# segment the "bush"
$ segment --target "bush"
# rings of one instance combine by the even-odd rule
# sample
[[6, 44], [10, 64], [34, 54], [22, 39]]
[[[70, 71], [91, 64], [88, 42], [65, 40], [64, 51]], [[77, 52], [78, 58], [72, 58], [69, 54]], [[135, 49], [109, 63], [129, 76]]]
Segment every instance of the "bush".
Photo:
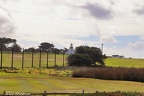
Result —
[[95, 66], [95, 67], [100, 65], [103, 66], [105, 65], [104, 60], [105, 58], [106, 60], [106, 56], [102, 54], [101, 50], [99, 48], [95, 47], [84, 46], [80, 46], [76, 48], [75, 54], [69, 55], [67, 59], [69, 67], [70, 66], [87, 66], [87, 67], [91, 66]]
[[72, 55], [68, 56], [67, 61], [68, 59], [68, 65], [71, 66], [84, 66], [88, 67], [89, 66], [94, 66], [92, 65], [93, 61], [88, 55], [84, 54], [70, 54]]
[[106, 56], [102, 54], [102, 52], [100, 48], [95, 47], [83, 46], [79, 46], [78, 48], [77, 46], [75, 53], [80, 54], [86, 54], [93, 60], [93, 64], [97, 63], [98, 64], [104, 65], [105, 63], [104, 64], [104, 59], [106, 59]]

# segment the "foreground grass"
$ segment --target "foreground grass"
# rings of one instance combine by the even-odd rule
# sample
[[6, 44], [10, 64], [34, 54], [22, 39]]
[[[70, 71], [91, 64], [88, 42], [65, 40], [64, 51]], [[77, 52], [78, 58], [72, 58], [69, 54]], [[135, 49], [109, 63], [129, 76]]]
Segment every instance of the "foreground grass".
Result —
[[144, 68], [144, 59], [136, 59], [122, 58], [107, 58], [105, 62], [106, 64], [106, 66], [117, 67], [131, 67], [140, 68]]
[[138, 92], [144, 92], [144, 83], [136, 82], [118, 81], [107, 80], [103, 80], [87, 78], [76, 78], [68, 77], [52, 76], [48, 76], [48, 74], [35, 74], [17, 73], [10, 73], [0, 72], [0, 93], [3, 93], [3, 91], [7, 91], [22, 92], [33, 92], [42, 92], [45, 90], [48, 92], [76, 92], [81, 93], [84, 89], [86, 93], [99, 91], [100, 92], [104, 92], [102, 91], [109, 92], [120, 91], [129, 92], [129, 91], [133, 92], [137, 91]]

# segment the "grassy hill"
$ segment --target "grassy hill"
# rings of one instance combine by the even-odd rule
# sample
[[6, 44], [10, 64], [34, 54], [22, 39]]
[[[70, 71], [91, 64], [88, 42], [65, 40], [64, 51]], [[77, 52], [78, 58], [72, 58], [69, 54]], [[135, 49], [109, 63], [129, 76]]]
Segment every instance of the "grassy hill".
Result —
[[122, 58], [107, 58], [105, 62], [106, 64], [106, 66], [119, 67], [131, 67], [140, 68], [144, 68], [144, 59], [136, 59]]

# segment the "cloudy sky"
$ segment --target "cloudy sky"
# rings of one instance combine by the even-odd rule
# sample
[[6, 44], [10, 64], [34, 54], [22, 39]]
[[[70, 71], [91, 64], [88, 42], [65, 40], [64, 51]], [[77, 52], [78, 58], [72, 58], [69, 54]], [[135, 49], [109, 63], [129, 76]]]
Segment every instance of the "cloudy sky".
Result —
[[124, 55], [125, 57], [144, 58], [144, 0], [0, 0], [0, 37], [9, 37], [17, 39], [18, 44], [22, 47], [26, 48], [31, 47], [36, 47], [42, 42], [48, 42], [54, 44], [58, 48], [62, 48], [66, 47], [69, 48], [70, 43], [73, 43], [74, 47], [78, 46], [83, 45], [93, 46], [101, 48], [101, 44], [104, 44], [104, 54], [108, 55], [112, 55], [116, 54], [120, 55]]

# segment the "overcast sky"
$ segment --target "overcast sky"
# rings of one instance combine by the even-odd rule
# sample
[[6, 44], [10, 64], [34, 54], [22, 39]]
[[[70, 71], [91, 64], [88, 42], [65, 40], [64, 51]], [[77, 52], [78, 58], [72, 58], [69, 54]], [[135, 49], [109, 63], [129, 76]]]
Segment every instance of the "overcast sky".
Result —
[[58, 48], [62, 48], [67, 47], [68, 49], [71, 42], [75, 47], [82, 45], [94, 46], [101, 48], [101, 44], [104, 44], [104, 54], [108, 55], [116, 55], [114, 54], [123, 55], [126, 57], [140, 58], [144, 58], [144, 0], [0, 0], [0, 37], [10, 37], [17, 40], [18, 44], [22, 47], [26, 48], [31, 47], [36, 47], [42, 42], [48, 42], [54, 44]]

